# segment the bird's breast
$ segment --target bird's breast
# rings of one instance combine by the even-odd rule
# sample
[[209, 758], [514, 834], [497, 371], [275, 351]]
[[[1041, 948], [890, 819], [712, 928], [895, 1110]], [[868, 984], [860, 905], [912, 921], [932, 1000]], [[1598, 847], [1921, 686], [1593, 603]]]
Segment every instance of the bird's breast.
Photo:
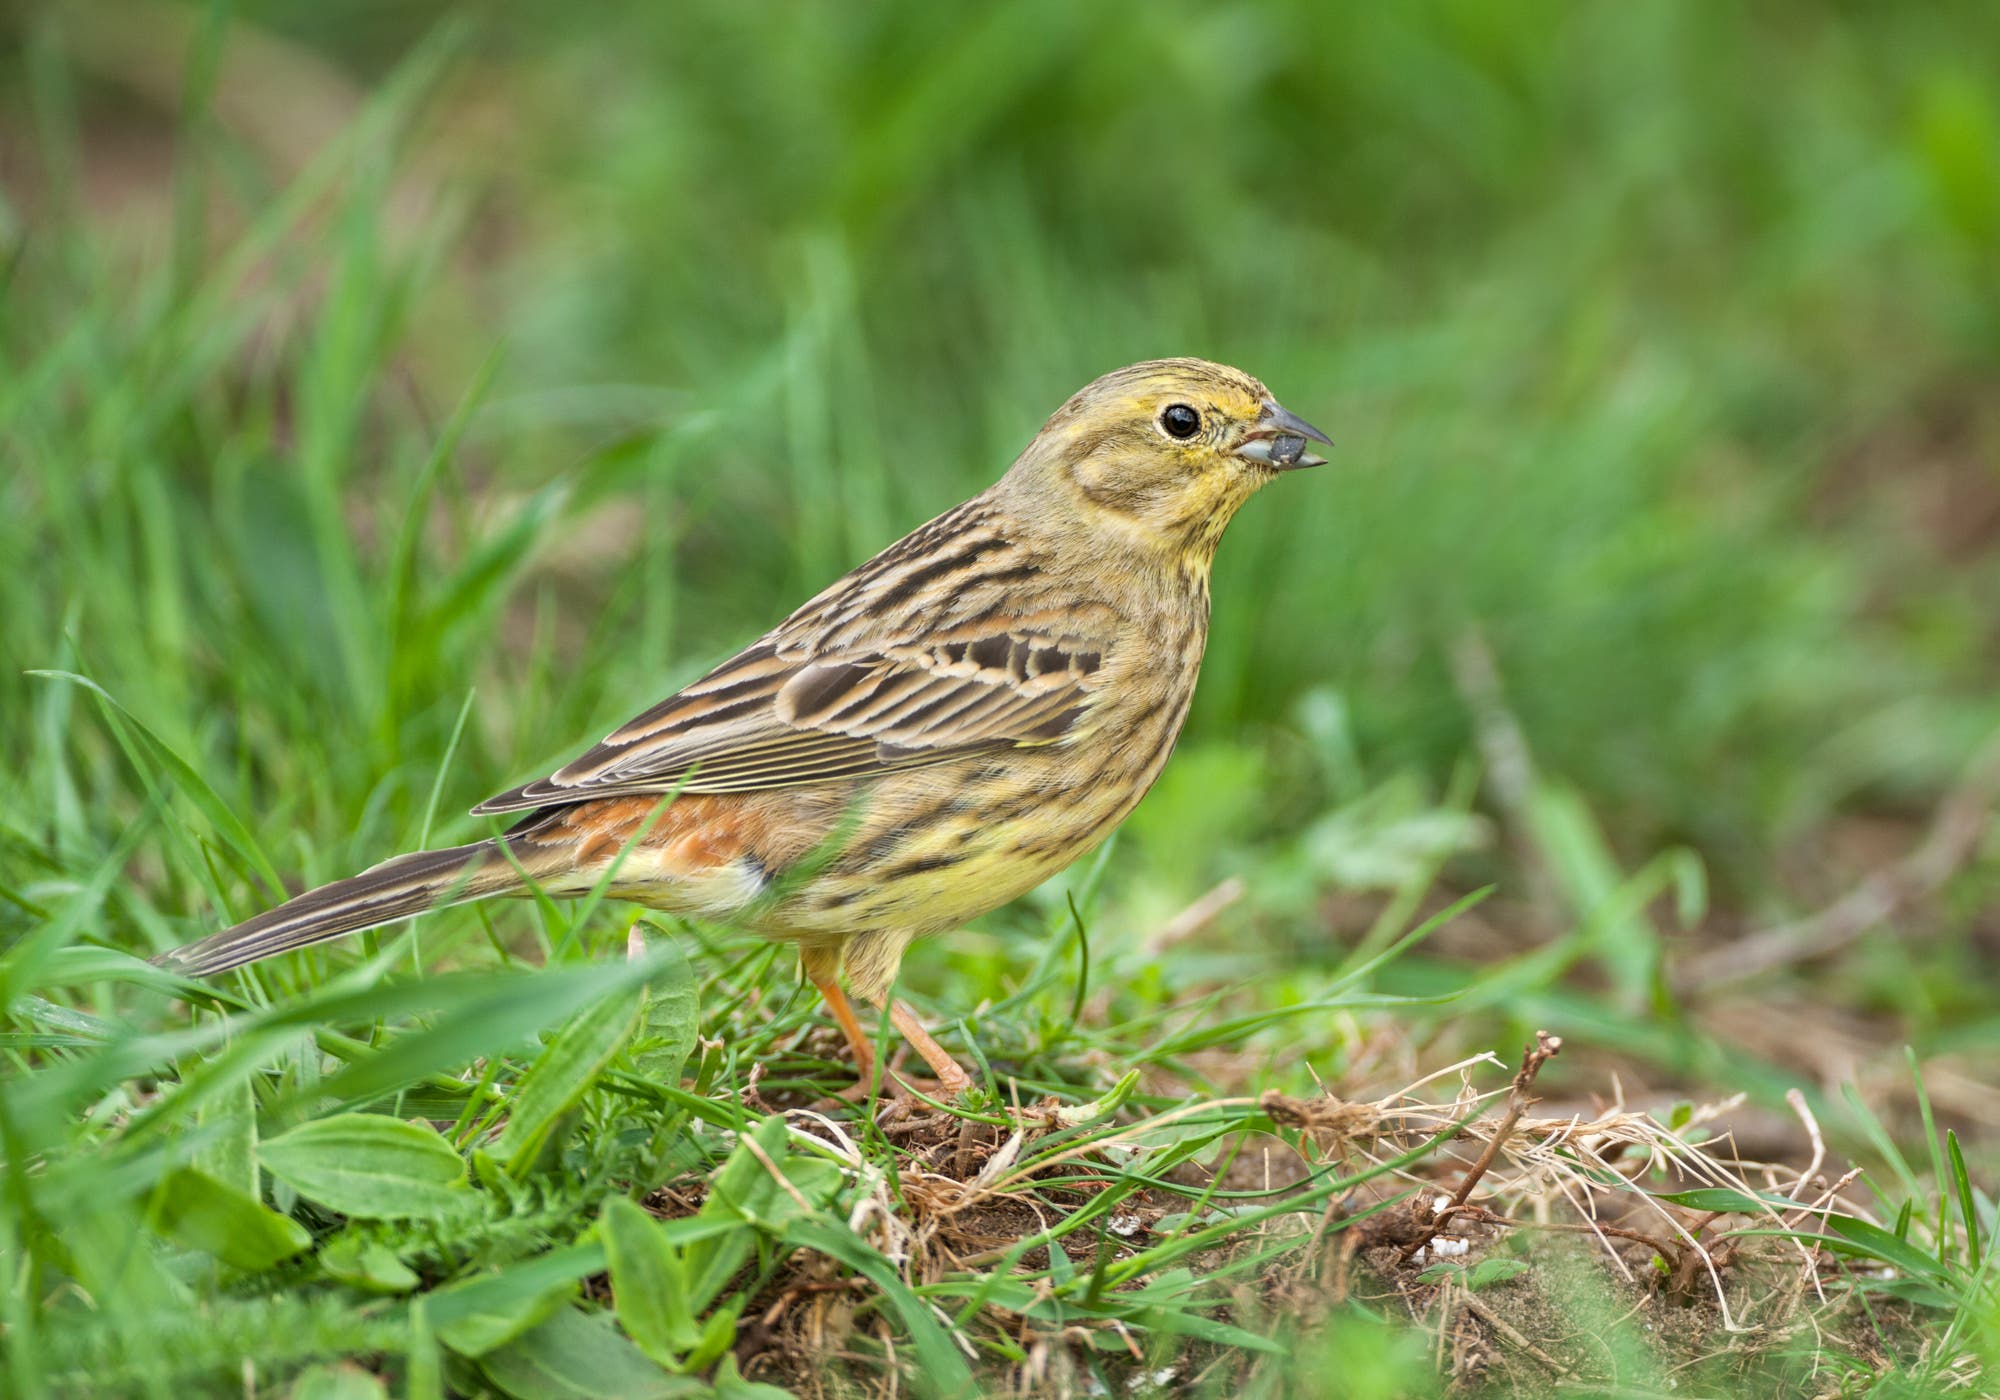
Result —
[[1156, 638], [1146, 663], [1112, 675], [1075, 731], [1061, 740], [883, 777], [855, 807], [852, 835], [838, 839], [839, 852], [770, 914], [767, 928], [808, 937], [886, 926], [931, 933], [962, 924], [1034, 888], [1094, 847], [1130, 813], [1162, 771], [1187, 714], [1200, 661], [1204, 630], [1196, 623]]

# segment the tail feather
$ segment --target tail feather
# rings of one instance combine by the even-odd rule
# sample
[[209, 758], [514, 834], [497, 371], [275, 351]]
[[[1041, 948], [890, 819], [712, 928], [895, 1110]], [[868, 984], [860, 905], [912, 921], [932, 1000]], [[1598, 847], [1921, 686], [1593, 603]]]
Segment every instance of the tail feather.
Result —
[[203, 939], [154, 957], [154, 964], [190, 976], [203, 976], [228, 970], [280, 953], [399, 920], [438, 907], [483, 898], [517, 886], [520, 879], [493, 840], [459, 847], [411, 853], [392, 859], [356, 875], [310, 890], [273, 909]]

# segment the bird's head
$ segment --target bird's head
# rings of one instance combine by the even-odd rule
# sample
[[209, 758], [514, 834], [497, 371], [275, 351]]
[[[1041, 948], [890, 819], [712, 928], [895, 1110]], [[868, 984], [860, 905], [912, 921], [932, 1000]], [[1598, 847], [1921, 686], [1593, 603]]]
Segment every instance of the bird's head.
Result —
[[998, 489], [1033, 499], [1029, 508], [1062, 513], [1083, 528], [1086, 540], [1160, 551], [1205, 569], [1226, 524], [1245, 499], [1280, 472], [1322, 464], [1324, 459], [1305, 450], [1309, 441], [1331, 445], [1326, 435], [1279, 405], [1262, 384], [1240, 370], [1195, 358], [1147, 361], [1106, 374], [1080, 390], [1049, 419]]

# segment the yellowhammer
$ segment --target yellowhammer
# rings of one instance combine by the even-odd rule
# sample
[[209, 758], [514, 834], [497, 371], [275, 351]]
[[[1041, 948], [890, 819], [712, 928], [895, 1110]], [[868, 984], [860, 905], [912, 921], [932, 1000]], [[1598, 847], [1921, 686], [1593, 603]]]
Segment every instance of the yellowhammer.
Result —
[[1304, 448], [1326, 436], [1277, 404], [1260, 382], [1235, 369], [1191, 358], [1138, 363], [1095, 380], [1060, 407], [996, 485], [916, 530], [823, 591], [758, 641], [556, 772], [482, 803], [473, 812], [527, 814], [498, 839], [400, 856], [157, 959], [169, 968], [199, 976], [457, 902], [541, 889], [558, 897], [586, 894], [608, 874], [611, 897], [735, 924], [798, 945], [803, 969], [826, 999], [868, 1081], [873, 1051], [837, 981], [881, 1005], [951, 1093], [970, 1081], [903, 1003], [888, 1000], [905, 949], [915, 937], [957, 926], [1029, 890], [1095, 845], [1131, 811], [1164, 766], [1190, 704], [1207, 633], [1211, 559], [1238, 506], [1279, 471], [1322, 463]]

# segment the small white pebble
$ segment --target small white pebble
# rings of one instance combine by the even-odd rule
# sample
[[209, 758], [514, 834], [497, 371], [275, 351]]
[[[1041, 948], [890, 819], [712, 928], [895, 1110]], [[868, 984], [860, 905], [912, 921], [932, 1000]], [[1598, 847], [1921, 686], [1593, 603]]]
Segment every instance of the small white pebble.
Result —
[[1134, 1373], [1128, 1380], [1128, 1389], [1135, 1392], [1147, 1389], [1161, 1389], [1171, 1383], [1178, 1375], [1178, 1368], [1170, 1366], [1149, 1372]]
[[1441, 1213], [1451, 1205], [1450, 1196], [1440, 1195], [1435, 1198], [1432, 1208], [1433, 1215]]
[[1113, 1215], [1108, 1222], [1109, 1230], [1121, 1237], [1129, 1237], [1139, 1231], [1143, 1225], [1142, 1219], [1137, 1214]]
[[1433, 1252], [1439, 1258], [1465, 1256], [1469, 1251], [1469, 1240], [1446, 1237], [1439, 1237], [1432, 1242]]

